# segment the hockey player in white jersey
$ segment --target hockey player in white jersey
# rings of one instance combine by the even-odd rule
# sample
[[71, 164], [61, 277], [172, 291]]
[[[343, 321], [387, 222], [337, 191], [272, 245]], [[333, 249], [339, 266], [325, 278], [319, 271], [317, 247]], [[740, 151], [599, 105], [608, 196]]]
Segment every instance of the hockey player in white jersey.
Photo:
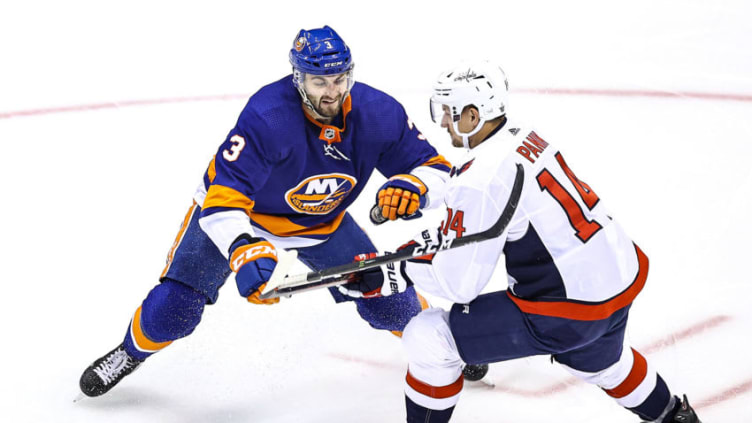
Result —
[[[506, 118], [508, 84], [503, 70], [487, 62], [461, 66], [441, 74], [435, 85], [431, 100], [433, 120], [447, 130], [455, 147], [465, 147], [467, 154], [452, 171], [446, 197], [447, 215], [439, 228], [427, 230], [410, 242], [431, 246], [490, 228], [499, 218], [511, 193], [518, 164], [524, 168], [524, 183], [516, 211], [501, 237], [401, 263], [399, 277], [425, 291], [455, 302], [450, 312], [434, 307], [423, 311], [409, 322], [402, 336], [409, 362], [405, 385], [407, 422], [448, 422], [463, 386], [461, 363], [489, 363], [536, 355], [549, 355], [574, 375], [601, 388], [624, 407], [650, 422], [700, 422], [687, 400], [672, 395], [663, 379], [639, 352], [623, 342], [630, 305], [646, 283], [649, 260], [611, 216], [590, 186], [576, 177], [559, 151], [530, 128]], [[481, 295], [503, 253], [508, 277], [508, 289]]]

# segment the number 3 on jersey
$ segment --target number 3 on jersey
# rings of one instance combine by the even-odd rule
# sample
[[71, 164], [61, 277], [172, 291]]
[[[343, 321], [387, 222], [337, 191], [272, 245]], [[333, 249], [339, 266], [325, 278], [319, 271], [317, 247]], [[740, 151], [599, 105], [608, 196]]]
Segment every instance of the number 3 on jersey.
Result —
[[245, 146], [246, 142], [244, 138], [238, 135], [234, 135], [229, 140], [232, 144], [229, 150], [225, 149], [222, 154], [226, 160], [231, 162], [237, 160], [241, 152]]
[[[565, 212], [571, 225], [575, 230], [575, 235], [584, 243], [586, 242], [603, 227], [594, 220], [588, 220], [584, 213], [582, 208], [573, 195], [562, 186], [546, 168], [536, 177], [541, 191], [546, 191], [558, 202]], [[557, 152], [555, 156], [557, 161], [567, 177], [573, 185], [582, 201], [589, 210], [593, 209], [599, 201], [598, 196], [592, 191], [588, 185], [577, 178], [567, 165], [561, 154]]]

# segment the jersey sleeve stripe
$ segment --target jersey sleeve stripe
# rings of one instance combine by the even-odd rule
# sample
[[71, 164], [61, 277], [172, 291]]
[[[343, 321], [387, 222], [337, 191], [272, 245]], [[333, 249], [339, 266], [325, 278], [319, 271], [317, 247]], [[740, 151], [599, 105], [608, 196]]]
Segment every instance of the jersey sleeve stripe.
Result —
[[211, 185], [216, 177], [215, 156], [210, 162], [204, 174], [203, 179], [203, 184], [206, 191]]
[[604, 302], [587, 304], [582, 302], [566, 301], [541, 301], [527, 300], [516, 296], [508, 290], [507, 294], [514, 303], [525, 313], [564, 318], [583, 321], [601, 320], [607, 318], [617, 311], [631, 304], [643, 288], [647, 278], [649, 263], [647, 256], [635, 245], [639, 266], [636, 278], [629, 287], [619, 294]]
[[248, 213], [250, 213], [254, 206], [255, 202], [243, 194], [238, 191], [228, 187], [220, 185], [214, 185], [210, 186], [203, 204], [203, 211], [215, 207], [241, 209]]
[[419, 178], [413, 175], [409, 174], [401, 174], [390, 177], [388, 181], [393, 181], [397, 180], [412, 184], [415, 188], [419, 190], [420, 195], [424, 195], [428, 190], [426, 184]]
[[437, 155], [422, 164], [421, 166], [426, 166], [434, 168], [440, 170], [448, 172], [451, 170], [451, 163], [447, 160], [441, 155]]
[[216, 176], [216, 174], [215, 157], [213, 157], [208, 167], [207, 171], [207, 175], [209, 182], [213, 182]]

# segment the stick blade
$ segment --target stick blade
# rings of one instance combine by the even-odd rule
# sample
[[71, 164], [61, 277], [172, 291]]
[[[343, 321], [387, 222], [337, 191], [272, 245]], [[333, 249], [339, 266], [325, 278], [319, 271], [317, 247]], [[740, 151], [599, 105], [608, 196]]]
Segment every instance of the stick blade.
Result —
[[277, 264], [270, 278], [265, 287], [262, 291], [260, 297], [262, 299], [269, 298], [269, 294], [285, 283], [285, 278], [295, 263], [297, 258], [298, 253], [297, 250], [287, 250], [279, 249], [277, 252]]

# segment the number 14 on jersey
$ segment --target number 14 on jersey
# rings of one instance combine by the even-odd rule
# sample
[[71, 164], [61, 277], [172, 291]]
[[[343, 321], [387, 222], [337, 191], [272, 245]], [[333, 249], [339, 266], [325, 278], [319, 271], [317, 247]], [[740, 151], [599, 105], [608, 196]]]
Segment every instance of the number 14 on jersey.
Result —
[[[545, 169], [538, 174], [536, 179], [541, 190], [549, 193], [559, 204], [566, 214], [571, 225], [575, 231], [575, 236], [585, 243], [603, 227], [596, 220], [588, 220], [581, 205], [574, 197], [551, 173], [548, 169]], [[591, 211], [599, 201], [599, 197], [592, 191], [588, 185], [577, 178], [565, 162], [561, 153], [557, 152], [555, 158], [567, 177], [574, 187], [583, 204]]]

